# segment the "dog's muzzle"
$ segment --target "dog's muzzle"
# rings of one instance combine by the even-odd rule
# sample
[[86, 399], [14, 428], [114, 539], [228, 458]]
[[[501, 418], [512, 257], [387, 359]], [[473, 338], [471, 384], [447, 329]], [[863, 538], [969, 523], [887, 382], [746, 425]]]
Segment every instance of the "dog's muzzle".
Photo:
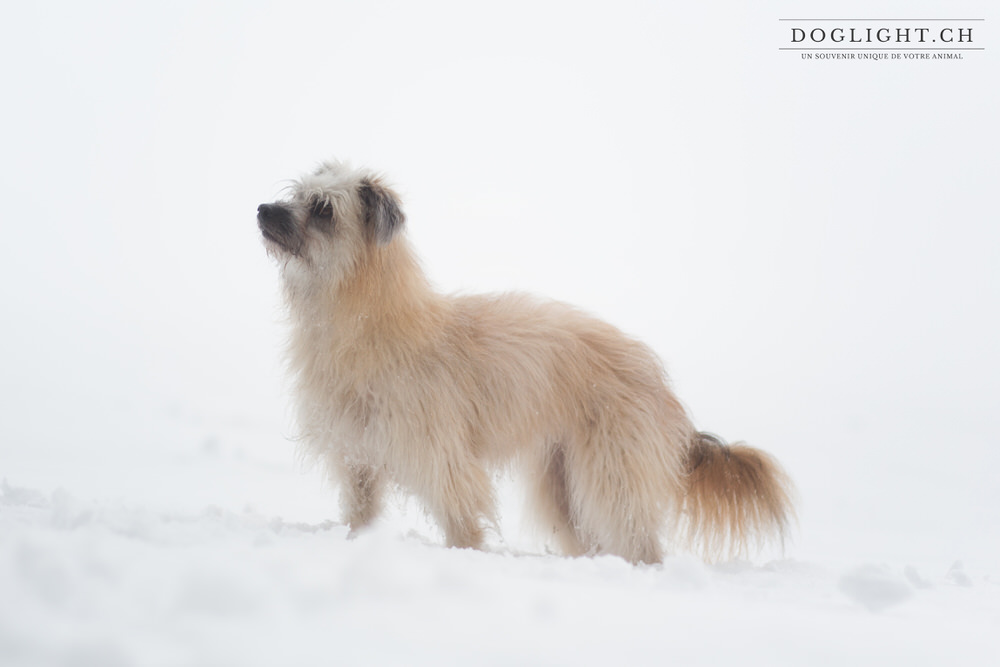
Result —
[[259, 229], [264, 237], [289, 252], [296, 255], [300, 254], [302, 243], [302, 238], [296, 231], [292, 215], [288, 208], [275, 204], [261, 204], [258, 208], [257, 220]]

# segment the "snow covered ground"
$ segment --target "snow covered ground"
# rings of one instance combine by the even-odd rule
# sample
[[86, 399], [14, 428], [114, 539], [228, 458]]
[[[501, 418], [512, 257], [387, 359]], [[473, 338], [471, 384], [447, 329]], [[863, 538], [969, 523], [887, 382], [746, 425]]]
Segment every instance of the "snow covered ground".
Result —
[[[5, 9], [0, 49], [3, 233], [0, 258], [0, 666], [470, 664], [986, 665], [1000, 663], [1000, 346], [1000, 211], [995, 186], [1000, 150], [994, 3], [963, 3], [986, 50], [957, 61], [807, 62], [779, 50], [785, 3], [576, 3], [216, 2], [23, 4]], [[446, 291], [524, 289], [577, 304], [646, 341], [661, 354], [697, 426], [766, 449], [782, 462], [799, 489], [799, 526], [786, 550], [715, 565], [675, 552], [661, 566], [633, 567], [614, 557], [562, 559], [523, 526], [517, 480], [501, 479], [502, 520], [485, 553], [449, 549], [416, 504], [400, 496], [383, 522], [353, 540], [338, 522], [335, 491], [297, 464], [280, 361], [283, 336], [274, 269], [256, 237], [255, 206], [278, 195], [284, 180], [334, 155], [383, 170], [403, 194], [411, 237], [434, 282]], [[944, 2], [816, 6], [815, 14], [952, 15]]]
[[905, 664], [919, 665], [990, 664], [997, 656], [996, 627], [1000, 612], [1000, 580], [958, 563], [937, 567], [861, 562], [844, 569], [815, 560], [780, 559], [756, 565], [742, 561], [709, 566], [689, 556], [675, 555], [656, 567], [633, 567], [614, 557], [566, 559], [497, 544], [486, 553], [441, 548], [429, 534], [391, 522], [349, 541], [346, 528], [336, 522], [293, 522], [248, 508], [238, 512], [210, 506], [200, 511], [154, 510], [120, 501], [84, 501], [61, 489], [51, 494], [4, 484], [0, 510], [0, 651], [5, 665], [87, 665], [554, 664]]

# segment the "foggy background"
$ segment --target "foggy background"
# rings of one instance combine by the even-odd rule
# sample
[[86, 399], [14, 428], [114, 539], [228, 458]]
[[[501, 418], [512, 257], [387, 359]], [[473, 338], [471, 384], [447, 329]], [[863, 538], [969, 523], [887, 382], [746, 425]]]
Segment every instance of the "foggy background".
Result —
[[[141, 5], [98, 2], [8, 6], [0, 33], [0, 194], [3, 200], [1, 259], [0, 476], [22, 486], [167, 506], [251, 506], [293, 520], [337, 518], [335, 496], [297, 466], [280, 357], [284, 336], [275, 269], [259, 242], [254, 215], [259, 202], [274, 200], [288, 181], [332, 156], [377, 169], [402, 193], [410, 236], [434, 284], [444, 291], [526, 290], [576, 304], [650, 344], [660, 354], [698, 427], [766, 449], [780, 460], [798, 485], [800, 530], [788, 554], [794, 557], [909, 559], [994, 567], [1000, 551], [997, 307], [1000, 288], [997, 184], [1000, 162], [997, 47], [990, 3], [881, 3], [877, 13], [987, 18], [973, 27], [986, 51], [966, 53], [964, 61], [810, 62], [780, 50], [793, 3], [505, 3], [183, 2]], [[809, 16], [874, 14], [869, 5], [839, 3]]]

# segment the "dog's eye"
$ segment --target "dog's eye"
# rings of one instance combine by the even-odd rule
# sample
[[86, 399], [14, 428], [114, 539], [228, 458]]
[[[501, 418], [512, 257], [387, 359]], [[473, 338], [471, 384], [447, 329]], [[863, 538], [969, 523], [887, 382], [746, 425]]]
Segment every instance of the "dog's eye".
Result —
[[333, 208], [328, 202], [318, 201], [311, 206], [310, 212], [312, 216], [320, 218], [332, 218], [333, 214]]

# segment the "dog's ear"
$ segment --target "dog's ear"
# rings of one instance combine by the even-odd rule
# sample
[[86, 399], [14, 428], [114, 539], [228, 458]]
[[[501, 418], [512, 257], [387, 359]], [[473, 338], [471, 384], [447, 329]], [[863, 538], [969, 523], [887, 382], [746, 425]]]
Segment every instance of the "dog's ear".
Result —
[[398, 195], [390, 189], [374, 179], [366, 178], [361, 181], [358, 190], [363, 209], [363, 218], [366, 229], [372, 234], [377, 243], [384, 245], [390, 241], [405, 221]]

